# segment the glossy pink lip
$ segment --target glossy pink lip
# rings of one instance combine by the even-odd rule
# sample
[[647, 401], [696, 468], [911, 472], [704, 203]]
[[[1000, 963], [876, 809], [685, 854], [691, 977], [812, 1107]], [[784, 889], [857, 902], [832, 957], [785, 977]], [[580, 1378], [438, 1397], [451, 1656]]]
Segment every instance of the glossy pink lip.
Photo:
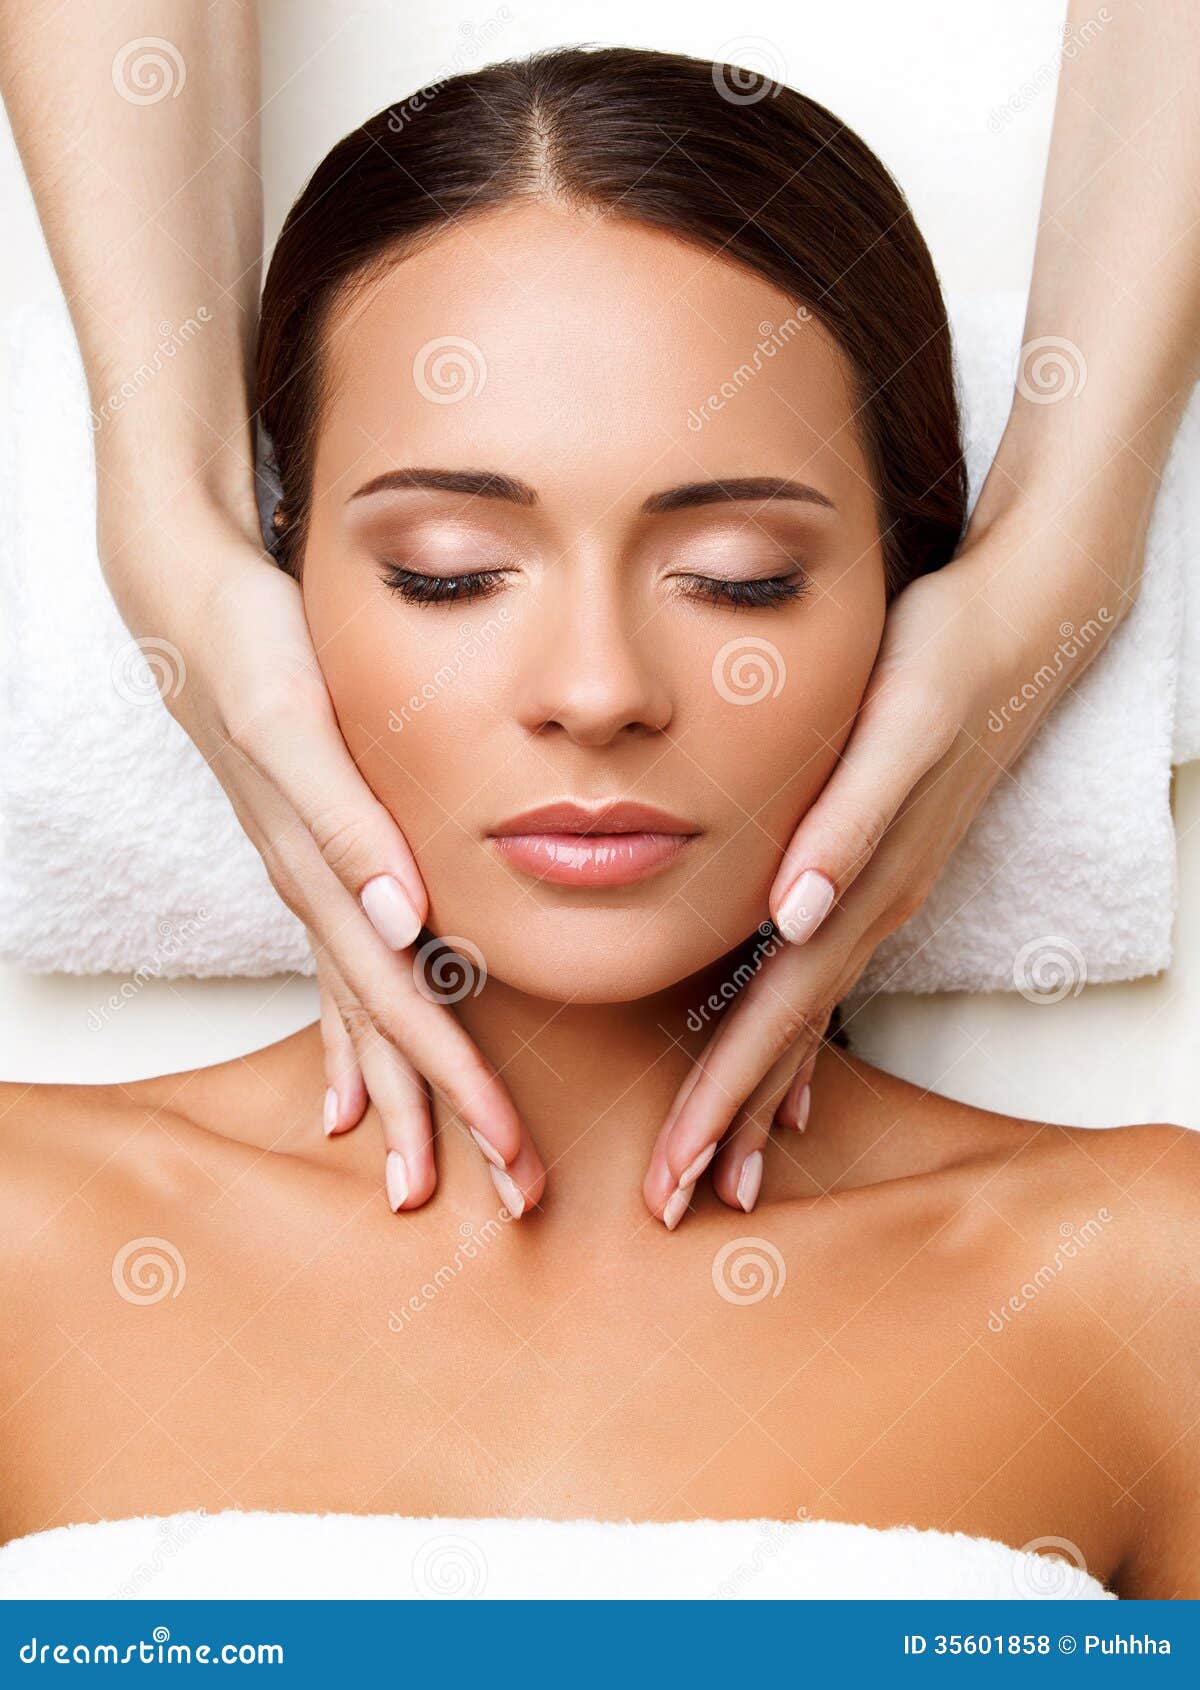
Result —
[[665, 869], [700, 831], [693, 825], [654, 807], [623, 801], [592, 808], [565, 801], [530, 810], [490, 830], [490, 837], [499, 854], [512, 866], [536, 878], [561, 885], [598, 888], [631, 885]]

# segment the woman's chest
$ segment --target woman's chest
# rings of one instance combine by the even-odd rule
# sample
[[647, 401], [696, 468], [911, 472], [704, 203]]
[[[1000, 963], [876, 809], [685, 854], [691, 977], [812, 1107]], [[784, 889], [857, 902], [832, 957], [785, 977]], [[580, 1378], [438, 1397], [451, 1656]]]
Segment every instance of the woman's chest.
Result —
[[987, 1317], [972, 1295], [913, 1275], [847, 1267], [835, 1282], [763, 1235], [688, 1242], [665, 1273], [658, 1248], [536, 1273], [480, 1236], [419, 1260], [359, 1254], [339, 1277], [329, 1260], [288, 1273], [206, 1271], [200, 1250], [187, 1295], [122, 1307], [65, 1336], [59, 1356], [10, 1413], [21, 1463], [5, 1526], [10, 1535], [72, 1520], [205, 1508], [652, 1519], [809, 1517], [961, 1530], [1019, 1545], [1044, 1536], [1078, 1542], [1093, 1569], [1112, 1553], [1093, 1444], [1038, 1391], [1036, 1347], [1026, 1342], [998, 1356], [979, 1336]]

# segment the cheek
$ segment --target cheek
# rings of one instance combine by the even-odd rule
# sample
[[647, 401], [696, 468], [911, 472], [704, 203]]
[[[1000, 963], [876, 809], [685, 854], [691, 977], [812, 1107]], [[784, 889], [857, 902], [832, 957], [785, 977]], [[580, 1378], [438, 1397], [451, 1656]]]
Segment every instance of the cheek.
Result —
[[768, 876], [797, 822], [827, 781], [849, 736], [878, 651], [886, 606], [881, 583], [869, 577], [855, 589], [847, 583], [799, 608], [786, 625], [731, 638], [714, 659], [710, 682], [693, 703], [699, 742], [709, 749], [703, 763], [715, 789], [724, 792], [733, 830], [745, 852], [740, 862], [761, 862]]

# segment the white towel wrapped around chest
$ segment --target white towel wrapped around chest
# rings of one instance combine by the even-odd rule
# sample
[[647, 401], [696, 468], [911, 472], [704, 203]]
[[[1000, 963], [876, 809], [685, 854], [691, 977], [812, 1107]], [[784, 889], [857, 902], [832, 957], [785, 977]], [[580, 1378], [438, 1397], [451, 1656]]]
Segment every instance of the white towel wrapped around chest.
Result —
[[[35, 971], [206, 976], [312, 972], [303, 929], [276, 897], [213, 774], [158, 699], [150, 668], [174, 685], [183, 659], [163, 643], [130, 641], [103, 582], [96, 559], [94, 473], [87, 396], [65, 309], [59, 302], [9, 325], [5, 346], [11, 375], [10, 425], [0, 446], [0, 587], [6, 607], [2, 653], [5, 716], [0, 732], [0, 958]], [[1012, 989], [1033, 948], [1057, 943], [1091, 981], [1131, 978], [1160, 970], [1168, 963], [1176, 884], [1168, 782], [1172, 759], [1200, 754], [1200, 663], [1180, 658], [1200, 655], [1200, 598], [1185, 580], [1200, 545], [1200, 409], [1192, 405], [1155, 514], [1142, 594], [1109, 646], [1050, 717], [1010, 778], [1003, 779], [957, 851], [924, 910], [877, 954], [865, 984], [873, 990]], [[966, 406], [972, 486], [977, 489], [1003, 427], [1019, 353], [1023, 300], [1014, 294], [951, 301]]]

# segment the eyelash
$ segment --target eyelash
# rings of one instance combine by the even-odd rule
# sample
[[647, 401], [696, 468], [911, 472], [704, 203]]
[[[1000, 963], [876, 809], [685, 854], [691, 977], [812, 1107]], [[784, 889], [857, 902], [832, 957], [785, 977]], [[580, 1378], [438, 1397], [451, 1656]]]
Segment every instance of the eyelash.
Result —
[[[738, 609], [766, 609], [797, 601], [807, 593], [809, 582], [801, 573], [751, 580], [728, 580], [691, 574], [676, 577], [687, 584], [686, 596], [724, 607]], [[506, 572], [498, 570], [481, 571], [452, 576], [428, 575], [391, 565], [384, 572], [385, 585], [408, 604], [431, 606], [466, 602], [491, 595], [498, 589]]]

